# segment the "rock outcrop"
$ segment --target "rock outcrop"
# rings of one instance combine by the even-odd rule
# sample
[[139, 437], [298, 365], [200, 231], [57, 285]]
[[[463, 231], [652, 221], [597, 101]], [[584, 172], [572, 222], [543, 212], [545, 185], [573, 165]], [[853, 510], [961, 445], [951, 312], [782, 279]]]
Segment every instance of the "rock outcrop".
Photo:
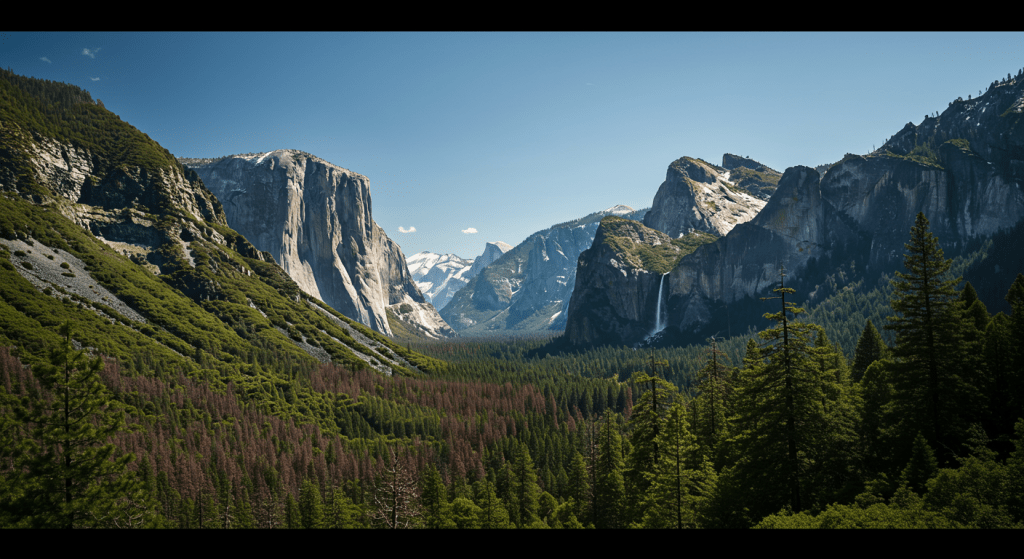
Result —
[[576, 282], [577, 261], [580, 254], [591, 246], [601, 218], [612, 215], [641, 220], [646, 210], [635, 211], [627, 206], [619, 205], [599, 212], [537, 232], [487, 266], [462, 289], [441, 312], [442, 317], [462, 335], [480, 335], [510, 331], [532, 331], [537, 332], [556, 331], [564, 329], [570, 298]]
[[305, 292], [323, 301], [339, 312], [382, 333], [391, 334], [386, 308], [407, 304], [418, 310], [413, 313], [402, 313], [437, 337], [452, 332], [417, 289], [400, 249], [373, 220], [368, 178], [306, 153], [294, 150], [277, 150], [269, 153], [238, 155], [214, 160], [182, 159], [223, 203], [228, 223], [258, 248], [269, 253]]
[[664, 274], [647, 268], [637, 254], [638, 250], [662, 248], [678, 253], [682, 250], [673, 246], [670, 236], [635, 221], [605, 218], [597, 229], [593, 245], [580, 255], [574, 288], [568, 308], [565, 336], [569, 341], [586, 340], [596, 343], [615, 345], [633, 343], [654, 334], [658, 328], [658, 310], [662, 302], [660, 296]]
[[645, 226], [664, 232], [674, 239], [696, 230], [708, 232], [724, 236], [737, 225], [749, 221], [764, 207], [765, 201], [738, 189], [729, 180], [731, 172], [721, 167], [716, 167], [697, 159], [684, 157], [675, 161], [669, 166], [665, 180], [657, 191], [651, 209], [644, 219]]

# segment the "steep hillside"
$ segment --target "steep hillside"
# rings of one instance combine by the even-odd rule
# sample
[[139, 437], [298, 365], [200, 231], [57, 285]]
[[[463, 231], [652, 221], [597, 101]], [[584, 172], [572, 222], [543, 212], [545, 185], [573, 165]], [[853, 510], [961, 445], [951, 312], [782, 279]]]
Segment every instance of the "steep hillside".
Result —
[[[765, 206], [764, 200], [730, 182], [733, 172], [698, 159], [683, 157], [670, 164], [664, 181], [657, 191], [651, 209], [644, 218], [644, 225], [663, 232], [676, 239], [693, 231], [700, 231], [712, 233], [718, 236], [725, 235], [737, 225], [749, 221]], [[747, 167], [736, 167], [747, 172]]]
[[80, 332], [74, 341], [121, 360], [127, 370], [153, 375], [153, 370], [209, 371], [245, 390], [257, 390], [293, 364], [332, 362], [354, 369], [371, 368], [386, 373], [413, 374], [419, 357], [304, 294], [268, 253], [261, 252], [228, 225], [222, 206], [196, 174], [182, 167], [166, 150], [92, 100], [80, 88], [25, 78], [4, 71], [0, 76], [0, 134], [4, 138], [0, 166], [0, 295], [0, 345], [17, 345], [17, 355], [30, 364], [44, 357], [46, 347], [56, 343], [56, 325], [71, 320]]

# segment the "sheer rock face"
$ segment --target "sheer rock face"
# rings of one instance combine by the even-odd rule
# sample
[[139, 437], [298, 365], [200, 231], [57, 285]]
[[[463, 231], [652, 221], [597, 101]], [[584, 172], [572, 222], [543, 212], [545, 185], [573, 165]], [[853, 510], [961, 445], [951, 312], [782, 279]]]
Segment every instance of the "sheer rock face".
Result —
[[484, 254], [473, 260], [472, 265], [466, 276], [467, 281], [477, 275], [487, 266], [494, 262], [504, 254], [514, 247], [506, 243], [498, 241], [499, 242], [488, 242], [485, 247]]
[[[765, 294], [778, 284], [780, 267], [786, 267], [787, 283], [794, 279], [819, 280], [806, 276], [812, 256], [819, 267], [837, 254], [856, 254], [855, 259], [865, 267], [890, 273], [902, 267], [906, 239], [919, 211], [929, 219], [931, 230], [948, 250], [1016, 225], [1024, 216], [1024, 80], [1019, 78], [994, 84], [985, 95], [971, 101], [956, 100], [939, 117], [928, 117], [919, 125], [908, 124], [878, 150], [866, 156], [848, 155], [836, 164], [822, 168], [826, 173], [806, 167], [788, 168], [765, 207], [750, 221], [733, 226], [728, 234], [682, 258], [668, 276], [668, 324], [682, 332], [696, 332], [710, 324], [722, 305]], [[635, 343], [644, 339], [643, 328], [628, 326], [652, 323], [656, 306], [636, 303], [650, 299], [651, 283], [637, 280], [630, 285], [631, 294], [611, 293], [598, 285], [601, 274], [594, 274], [591, 290], [578, 285], [577, 292], [591, 294], [572, 308], [607, 308], [603, 320], [623, 320], [622, 335], [615, 343]], [[658, 197], [645, 224], [659, 223], [658, 228], [674, 236], [684, 227], [699, 227], [703, 222], [698, 208], [691, 220], [678, 200], [690, 200], [677, 193], [676, 201], [659, 209]], [[667, 182], [674, 191], [686, 193], [680, 185], [710, 179], [709, 166], [691, 163], [674, 176], [671, 168]], [[596, 328], [577, 328], [571, 310], [567, 330], [568, 342], [578, 345], [608, 342]], [[726, 167], [741, 165], [738, 157], [722, 158]], [[620, 269], [620, 276], [639, 275], [638, 269]], [[637, 307], [645, 309], [645, 316], [634, 315]], [[657, 220], [677, 216], [667, 225]], [[603, 274], [611, 277], [611, 266]]]
[[418, 309], [417, 313], [406, 313], [424, 329], [438, 336], [449, 335], [450, 329], [418, 290], [408, 270], [401, 250], [372, 219], [369, 182], [367, 178], [306, 153], [293, 150], [279, 150], [267, 153], [232, 156], [216, 160], [182, 159], [222, 202], [230, 226], [247, 238], [259, 249], [267, 251], [305, 292], [323, 301], [338, 311], [380, 332], [392, 335], [385, 309], [407, 303]]
[[[599, 342], [614, 345], [634, 343], [650, 335], [655, 327], [656, 308], [659, 303], [659, 290], [662, 274], [647, 270], [637, 263], [635, 258], [616, 249], [610, 239], [609, 227], [602, 225], [597, 229], [593, 245], [580, 255], [565, 327], [566, 338], [574, 344]], [[615, 238], [619, 244], [626, 242], [636, 245], [654, 246], [671, 243], [671, 239], [665, 233], [649, 228], [638, 222], [631, 222], [629, 227], [619, 227]]]
[[730, 172], [721, 167], [713, 167], [705, 162], [687, 157], [683, 157], [675, 161], [669, 166], [665, 180], [659, 188], [651, 208], [644, 219], [644, 225], [664, 232], [675, 239], [695, 230], [710, 232], [724, 236], [734, 227], [753, 218], [765, 205], [765, 201], [735, 189], [729, 181]]

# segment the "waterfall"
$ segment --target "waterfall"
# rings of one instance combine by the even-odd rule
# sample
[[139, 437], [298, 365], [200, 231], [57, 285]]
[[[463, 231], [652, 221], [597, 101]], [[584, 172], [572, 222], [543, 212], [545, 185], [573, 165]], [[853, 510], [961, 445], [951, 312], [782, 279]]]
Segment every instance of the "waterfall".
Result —
[[668, 274], [668, 273], [662, 275], [659, 285], [659, 290], [657, 302], [655, 328], [652, 335], [662, 331], [666, 326], [663, 319], [662, 309], [663, 301], [663, 290], [665, 278]]

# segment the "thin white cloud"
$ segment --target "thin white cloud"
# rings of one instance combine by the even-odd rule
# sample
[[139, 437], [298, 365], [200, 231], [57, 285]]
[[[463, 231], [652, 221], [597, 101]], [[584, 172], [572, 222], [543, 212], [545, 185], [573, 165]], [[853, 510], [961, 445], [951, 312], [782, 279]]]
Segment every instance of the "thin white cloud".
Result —
[[40, 61], [41, 60], [48, 63], [53, 63], [46, 57], [40, 57]]
[[413, 226], [408, 227], [410, 228], [406, 228], [399, 225], [398, 229], [400, 233], [411, 233], [416, 232], [416, 228]]
[[92, 77], [94, 78], [89, 78], [93, 81], [98, 81], [101, 79], [98, 77]]
[[84, 48], [82, 54], [94, 59], [100, 48], [98, 47], [94, 49]]
[[469, 229], [462, 230], [462, 233], [467, 234], [474, 234], [478, 232], [476, 228], [471, 227], [467, 228]]

